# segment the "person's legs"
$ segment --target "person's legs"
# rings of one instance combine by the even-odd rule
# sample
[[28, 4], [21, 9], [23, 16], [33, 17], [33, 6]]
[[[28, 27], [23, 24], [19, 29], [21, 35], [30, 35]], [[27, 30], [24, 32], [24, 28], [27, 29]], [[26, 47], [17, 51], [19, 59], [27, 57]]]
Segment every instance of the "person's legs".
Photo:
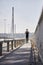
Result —
[[26, 43], [28, 43], [28, 38], [26, 38]]

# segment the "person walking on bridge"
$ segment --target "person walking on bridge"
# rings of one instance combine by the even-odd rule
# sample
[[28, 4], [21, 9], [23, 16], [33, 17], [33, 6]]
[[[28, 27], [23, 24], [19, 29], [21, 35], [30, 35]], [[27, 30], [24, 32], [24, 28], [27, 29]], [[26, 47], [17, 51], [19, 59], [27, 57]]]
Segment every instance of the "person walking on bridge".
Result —
[[26, 35], [26, 43], [28, 43], [29, 37], [29, 32], [27, 28], [25, 33]]

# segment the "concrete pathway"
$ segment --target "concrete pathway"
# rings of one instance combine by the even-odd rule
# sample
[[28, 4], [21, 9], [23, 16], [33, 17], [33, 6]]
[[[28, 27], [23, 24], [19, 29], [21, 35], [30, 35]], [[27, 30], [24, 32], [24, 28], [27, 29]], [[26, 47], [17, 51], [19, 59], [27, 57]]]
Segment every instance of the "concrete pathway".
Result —
[[24, 45], [15, 51], [14, 51], [2, 59], [0, 61], [0, 65], [29, 65], [30, 59], [31, 48], [31, 44], [29, 43], [25, 43]]

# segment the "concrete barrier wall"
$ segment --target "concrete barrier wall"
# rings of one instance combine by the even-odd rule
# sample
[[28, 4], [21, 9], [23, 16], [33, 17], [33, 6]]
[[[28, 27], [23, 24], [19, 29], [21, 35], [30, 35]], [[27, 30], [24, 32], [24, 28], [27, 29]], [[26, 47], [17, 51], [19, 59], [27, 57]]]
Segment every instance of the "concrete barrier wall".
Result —
[[39, 51], [39, 54], [41, 58], [41, 59], [43, 63], [43, 9], [42, 12], [37, 26], [35, 32], [33, 36], [33, 40], [35, 43]]

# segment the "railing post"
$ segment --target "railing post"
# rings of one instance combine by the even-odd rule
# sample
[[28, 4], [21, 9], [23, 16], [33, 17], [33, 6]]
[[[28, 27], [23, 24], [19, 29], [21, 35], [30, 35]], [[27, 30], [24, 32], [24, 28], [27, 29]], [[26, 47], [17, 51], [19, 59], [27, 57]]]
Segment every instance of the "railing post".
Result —
[[16, 48], [17, 46], [17, 39], [16, 41]]
[[9, 40], [7, 43], [7, 52], [9, 52]]
[[13, 50], [13, 41], [11, 41], [11, 50]]
[[14, 46], [16, 49], [16, 40], [14, 40]]
[[0, 57], [2, 54], [2, 42], [0, 42]]
[[17, 47], [19, 42], [20, 41], [17, 41]]

